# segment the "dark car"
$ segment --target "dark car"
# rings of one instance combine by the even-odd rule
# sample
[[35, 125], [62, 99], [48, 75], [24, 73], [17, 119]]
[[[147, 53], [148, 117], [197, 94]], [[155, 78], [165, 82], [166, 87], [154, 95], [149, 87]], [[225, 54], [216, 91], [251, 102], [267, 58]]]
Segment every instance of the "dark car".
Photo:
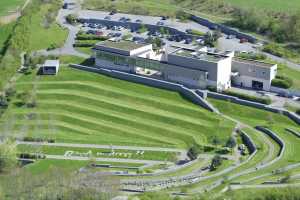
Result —
[[116, 14], [116, 10], [115, 12], [114, 10], [110, 12], [109, 15], [113, 15]]
[[164, 23], [160, 21], [158, 22], [157, 23], [158, 26], [163, 26], [164, 24]]
[[168, 18], [169, 17], [163, 16], [161, 16], [161, 20], [167, 20]]
[[122, 17], [118, 20], [121, 22], [125, 22], [126, 20], [126, 18], [124, 17]]
[[186, 38], [185, 40], [185, 44], [191, 44], [192, 43], [192, 39], [190, 38]]
[[136, 23], [142, 23], [142, 20], [138, 19], [137, 18]]
[[113, 37], [119, 37], [123, 34], [119, 33], [115, 33], [114, 32]]
[[111, 20], [111, 17], [109, 16], [107, 16], [103, 19], [107, 20]]
[[68, 4], [66, 3], [64, 3], [62, 7], [64, 9], [68, 9]]

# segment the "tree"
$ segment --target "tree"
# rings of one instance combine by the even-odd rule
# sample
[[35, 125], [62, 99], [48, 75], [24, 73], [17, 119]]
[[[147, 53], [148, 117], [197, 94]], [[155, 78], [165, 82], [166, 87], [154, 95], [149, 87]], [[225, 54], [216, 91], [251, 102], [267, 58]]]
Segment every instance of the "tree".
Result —
[[70, 24], [76, 24], [77, 20], [77, 16], [73, 14], [70, 14], [66, 16], [66, 21]]
[[198, 155], [202, 152], [202, 148], [198, 145], [196, 145], [192, 146], [188, 151], [187, 154], [190, 159], [193, 160], [197, 159]]
[[237, 144], [236, 139], [232, 136], [227, 140], [226, 145], [226, 147], [230, 148], [234, 148]]
[[216, 154], [212, 160], [210, 167], [210, 170], [213, 171], [217, 169], [220, 165], [222, 165], [223, 158], [222, 160], [221, 156], [217, 155]]

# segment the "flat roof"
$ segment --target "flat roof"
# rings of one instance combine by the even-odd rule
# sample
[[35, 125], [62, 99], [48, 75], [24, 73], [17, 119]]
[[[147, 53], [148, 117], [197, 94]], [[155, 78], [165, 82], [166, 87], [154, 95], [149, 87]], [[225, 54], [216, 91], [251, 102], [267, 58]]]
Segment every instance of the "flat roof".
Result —
[[236, 57], [235, 58], [234, 56], [233, 61], [241, 62], [243, 63], [250, 64], [261, 67], [270, 68], [276, 65], [276, 64], [269, 63], [255, 60], [247, 59]]
[[44, 66], [58, 66], [59, 64], [59, 60], [46, 60], [44, 64]]
[[201, 51], [189, 49], [181, 48], [171, 53], [171, 54], [184, 57], [198, 59], [200, 60], [204, 60], [212, 62], [217, 62], [225, 58], [227, 58], [227, 56], [216, 54], [203, 52]]
[[149, 45], [149, 44], [142, 43], [138, 43], [131, 41], [123, 40], [119, 41], [115, 41], [105, 40], [107, 41], [100, 42], [95, 45], [98, 46], [102, 46], [117, 49], [128, 51], [131, 51], [135, 49], [141, 48], [141, 47]]

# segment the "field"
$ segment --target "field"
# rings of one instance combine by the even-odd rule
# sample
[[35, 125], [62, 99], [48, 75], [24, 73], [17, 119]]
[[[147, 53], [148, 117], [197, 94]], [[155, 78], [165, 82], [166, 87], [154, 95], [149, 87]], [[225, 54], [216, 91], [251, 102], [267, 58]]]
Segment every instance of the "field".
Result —
[[224, 144], [233, 129], [233, 124], [204, 109], [187, 101], [177, 93], [167, 91], [118, 80], [95, 74], [64, 67], [62, 67], [58, 76], [43, 76], [36, 78], [35, 74], [24, 76], [16, 83], [18, 93], [26, 92], [34, 87], [36, 91], [37, 108], [28, 108], [22, 105], [19, 98], [15, 98], [2, 120], [3, 128], [7, 128], [7, 124], [12, 122], [16, 125], [12, 128], [16, 134], [23, 134], [40, 138], [51, 138], [61, 142], [97, 144], [110, 144], [154, 146], [187, 147], [196, 143], [202, 145], [211, 144], [213, 139], [217, 137]]
[[17, 8], [22, 7], [23, 3], [24, 5], [25, 0], [4, 0], [0, 1], [0, 17], [3, 16], [10, 14], [12, 12], [16, 11]]
[[239, 0], [225, 0], [225, 2], [227, 2], [233, 5], [234, 6], [245, 8], [262, 9], [264, 9], [268, 11], [285, 12], [289, 12], [287, 13], [298, 11], [300, 10], [300, 4], [298, 0], [291, 0], [287, 1], [277, 0], [253, 0], [249, 1]]

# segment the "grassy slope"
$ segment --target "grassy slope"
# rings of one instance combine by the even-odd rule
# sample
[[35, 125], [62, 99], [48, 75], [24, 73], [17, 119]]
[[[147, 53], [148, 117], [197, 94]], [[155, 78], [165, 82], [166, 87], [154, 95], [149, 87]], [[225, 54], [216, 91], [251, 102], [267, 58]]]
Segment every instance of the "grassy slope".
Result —
[[0, 3], [0, 16], [4, 16], [8, 14], [12, 11], [14, 11], [19, 7], [20, 7], [24, 4], [25, 0], [1, 0]]
[[36, 50], [45, 49], [49, 47], [53, 44], [53, 45], [58, 46], [62, 46], [67, 36], [67, 30], [61, 28], [58, 24], [54, 23], [51, 24], [49, 28], [42, 27], [44, 15], [46, 14], [47, 10], [51, 8], [52, 7], [48, 4], [44, 4], [38, 12], [33, 15], [31, 19], [31, 23], [29, 38], [29, 45], [28, 49], [32, 51]]
[[[83, 143], [130, 144], [152, 146], [176, 146], [185, 147], [195, 142], [202, 144], [210, 143], [215, 135], [225, 143], [233, 127], [233, 123], [228, 123], [214, 114], [203, 109], [185, 100], [177, 93], [167, 91], [118, 80], [95, 74], [67, 68], [62, 68], [57, 76], [49, 76], [41, 77], [38, 83], [38, 88], [37, 92], [38, 100], [38, 104], [37, 109], [19, 108], [14, 105], [10, 107], [3, 121], [13, 119], [16, 123], [15, 130], [19, 130], [27, 123], [26, 127], [31, 135], [38, 137], [46, 137], [55, 138], [59, 141]], [[34, 74], [22, 77], [17, 83], [17, 90], [20, 91], [32, 87], [31, 82]], [[25, 119], [29, 113], [37, 113], [37, 119], [31, 120]], [[14, 114], [13, 118], [10, 117]]]
[[277, 0], [253, 0], [249, 1], [241, 0], [225, 0], [225, 1], [230, 3], [235, 6], [245, 8], [261, 9], [265, 9], [270, 11], [289, 12], [293, 12], [299, 10], [300, 10], [300, 4], [298, 0], [291, 0], [287, 1]]
[[286, 132], [284, 128], [292, 128], [299, 131], [300, 127], [295, 123], [286, 117], [280, 115], [265, 111], [249, 107], [242, 106], [224, 101], [216, 100], [211, 99], [210, 101], [223, 113], [230, 116], [240, 120], [243, 122], [248, 124], [252, 126], [256, 126], [259, 125], [268, 127], [276, 133], [280, 137], [285, 141], [286, 145], [286, 150], [282, 159], [274, 165], [273, 165], [254, 174], [247, 175], [238, 179], [241, 180], [251, 177], [254, 175], [261, 174], [268, 172], [274, 169], [285, 166], [289, 164], [295, 163], [300, 161], [300, 157], [298, 153], [300, 150], [300, 139]]

